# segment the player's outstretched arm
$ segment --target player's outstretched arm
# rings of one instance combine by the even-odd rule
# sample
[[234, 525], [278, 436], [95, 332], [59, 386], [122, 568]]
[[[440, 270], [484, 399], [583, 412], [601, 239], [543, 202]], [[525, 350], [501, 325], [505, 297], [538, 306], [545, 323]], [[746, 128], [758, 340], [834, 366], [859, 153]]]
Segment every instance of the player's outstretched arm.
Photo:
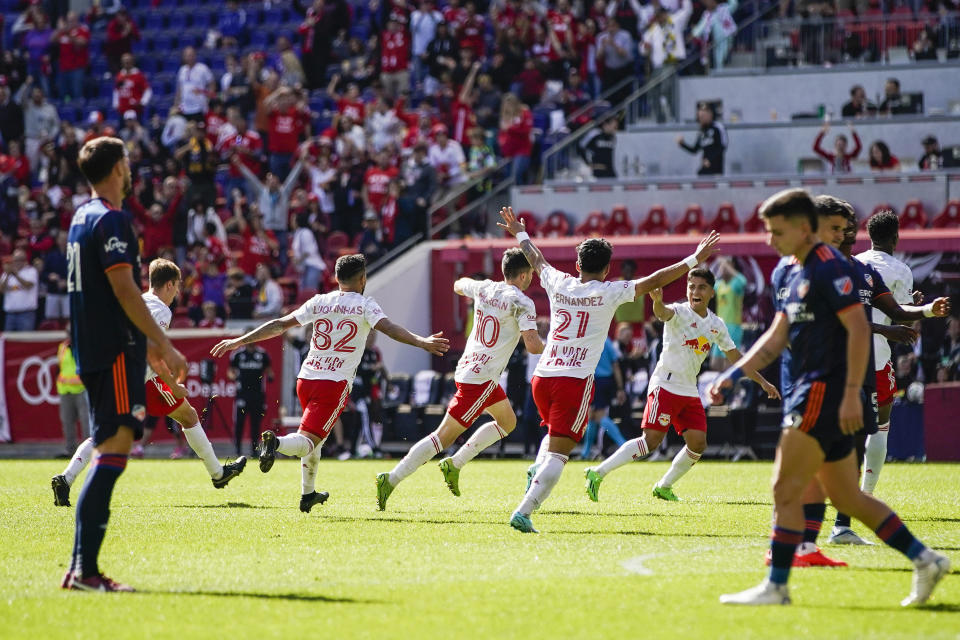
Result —
[[900, 325], [886, 325], [870, 322], [870, 328], [871, 332], [882, 336], [888, 340], [899, 343], [913, 345], [919, 337], [919, 333], [911, 327]]
[[872, 339], [864, 307], [858, 304], [840, 312], [836, 315], [847, 331], [846, 360], [846, 378], [843, 398], [839, 410], [840, 429], [845, 434], [854, 434], [863, 427], [862, 409], [860, 395], [866, 373]]
[[286, 330], [300, 325], [292, 313], [286, 316], [266, 322], [255, 329], [237, 338], [224, 340], [213, 347], [210, 352], [214, 357], [220, 357], [229, 352], [248, 344], [263, 341], [283, 334]]
[[731, 388], [737, 380], [745, 375], [753, 377], [756, 373], [774, 361], [787, 345], [789, 322], [785, 314], [781, 312], [776, 315], [772, 325], [757, 341], [747, 354], [738, 360], [733, 367], [729, 368], [714, 381], [709, 390], [709, 394], [713, 404], [722, 404], [724, 391]]
[[[769, 399], [780, 399], [781, 396], [776, 386], [771, 383], [758, 371], [747, 375], [750, 379], [759, 384]], [[725, 356], [732, 364], [741, 360], [743, 356], [739, 349], [735, 348], [725, 352]]]
[[[527, 235], [520, 243], [520, 247], [527, 259], [533, 269], [539, 274], [544, 267], [549, 266], [539, 249], [532, 242]], [[515, 237], [522, 233], [526, 235], [525, 224], [516, 217], [511, 207], [503, 207], [500, 211], [500, 215], [503, 221], [496, 224], [510, 233]]]
[[657, 288], [662, 288], [685, 274], [710, 257], [716, 252], [720, 236], [716, 231], [712, 231], [699, 244], [695, 253], [682, 261], [660, 270], [650, 275], [635, 281], [635, 299]]
[[543, 352], [544, 348], [544, 344], [539, 334], [536, 329], [530, 329], [521, 332], [521, 336], [523, 340], [527, 352], [531, 354], [539, 354]]
[[148, 359], [153, 364], [162, 361], [175, 380], [180, 381], [186, 378], [187, 364], [185, 357], [172, 344], [167, 336], [153, 318], [142, 298], [141, 292], [133, 278], [132, 266], [125, 264], [120, 264], [110, 269], [106, 274], [111, 287], [125, 314], [146, 337], [148, 341]]
[[656, 317], [663, 322], [667, 322], [675, 316], [675, 312], [663, 304], [663, 291], [660, 287], [650, 290], [650, 296], [653, 303], [653, 310]]
[[908, 322], [933, 317], [945, 317], [949, 315], [951, 307], [949, 298], [941, 297], [926, 305], [922, 306], [907, 305], [902, 306], [896, 302], [892, 295], [883, 295], [872, 300], [873, 306], [889, 317], [893, 322]]
[[449, 349], [449, 340], [442, 337], [442, 332], [436, 333], [428, 337], [424, 337], [414, 334], [403, 327], [391, 321], [387, 318], [383, 318], [378, 322], [374, 328], [396, 341], [418, 347], [436, 356], [440, 356], [446, 353]]

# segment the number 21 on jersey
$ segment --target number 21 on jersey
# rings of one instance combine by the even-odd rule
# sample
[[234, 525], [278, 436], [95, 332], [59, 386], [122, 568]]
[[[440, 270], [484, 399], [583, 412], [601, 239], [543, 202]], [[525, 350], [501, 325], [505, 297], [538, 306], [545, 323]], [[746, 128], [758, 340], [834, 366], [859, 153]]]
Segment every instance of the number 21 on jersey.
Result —
[[66, 258], [68, 263], [67, 284], [67, 293], [82, 291], [81, 277], [80, 246], [78, 242], [71, 242], [67, 244]]
[[[563, 309], [559, 309], [555, 312], [559, 320], [559, 323], [553, 333], [554, 340], [559, 341], [565, 341], [571, 338], [563, 333], [570, 327], [574, 317], [567, 311]], [[585, 336], [587, 327], [589, 320], [589, 313], [585, 311], [576, 311], [576, 317], [578, 321], [578, 325], [575, 338], [579, 339]]]

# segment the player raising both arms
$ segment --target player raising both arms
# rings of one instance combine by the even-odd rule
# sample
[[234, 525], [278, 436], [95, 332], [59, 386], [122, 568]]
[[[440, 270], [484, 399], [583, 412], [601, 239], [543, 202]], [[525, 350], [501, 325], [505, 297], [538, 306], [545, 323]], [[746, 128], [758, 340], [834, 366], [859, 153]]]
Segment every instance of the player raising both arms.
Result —
[[[742, 357], [722, 320], [707, 307], [714, 294], [715, 277], [707, 268], [696, 268], [687, 274], [687, 297], [686, 302], [664, 305], [662, 288], [653, 289], [650, 293], [654, 313], [664, 324], [664, 348], [650, 381], [648, 396], [643, 418], [643, 436], [626, 442], [611, 456], [596, 467], [588, 467], [585, 471], [587, 496], [597, 502], [600, 483], [608, 473], [634, 460], [645, 460], [659, 446], [671, 425], [685, 441], [685, 446], [675, 457], [669, 470], [653, 488], [653, 495], [664, 500], [679, 501], [671, 488], [700, 458], [706, 447], [707, 420], [697, 389], [697, 375], [715, 343], [732, 364]], [[760, 385], [769, 398], [780, 398], [777, 388], [756, 372], [750, 377]]]
[[452, 444], [484, 411], [494, 419], [479, 428], [453, 456], [441, 460], [439, 466], [449, 489], [455, 496], [459, 496], [459, 473], [461, 468], [485, 449], [508, 435], [516, 425], [516, 415], [498, 382], [521, 336], [528, 352], [536, 354], [543, 352], [543, 344], [537, 332], [535, 304], [523, 293], [533, 280], [533, 271], [521, 249], [513, 248], [505, 252], [502, 259], [503, 282], [461, 278], [454, 283], [454, 292], [474, 300], [475, 316], [471, 334], [455, 371], [456, 393], [448, 405], [447, 412], [437, 430], [416, 443], [391, 472], [378, 474], [376, 479], [378, 508], [384, 510], [389, 496], [400, 482], [429, 460]]
[[334, 268], [340, 290], [316, 295], [290, 314], [267, 322], [239, 338], [221, 341], [210, 352], [216, 358], [247, 344], [266, 340], [280, 335], [291, 328], [312, 323], [310, 350], [302, 364], [298, 377], [297, 394], [304, 412], [298, 432], [277, 438], [273, 431], [265, 431], [261, 437], [259, 464], [262, 472], [270, 471], [277, 453], [300, 457], [302, 470], [302, 494], [299, 509], [307, 514], [315, 504], [322, 504], [328, 497], [327, 492], [315, 492], [315, 479], [322, 446], [345, 407], [370, 330], [374, 328], [397, 341], [419, 347], [434, 355], [442, 355], [449, 349], [449, 341], [439, 333], [425, 338], [414, 334], [389, 320], [374, 299], [363, 295], [367, 281], [365, 256], [359, 254], [339, 257]]
[[[162, 367], [156, 372], [148, 365], [146, 376], [146, 409], [148, 415], [162, 418], [168, 415], [180, 424], [187, 442], [202, 461], [210, 475], [215, 488], [222, 488], [243, 471], [247, 460], [243, 456], [225, 465], [221, 465], [193, 407], [186, 399], [187, 391]], [[154, 320], [161, 329], [168, 331], [172, 314], [169, 306], [176, 298], [181, 288], [181, 271], [174, 263], [164, 259], [154, 259], [148, 267], [150, 290], [141, 295]], [[69, 506], [70, 489], [76, 477], [89, 462], [93, 449], [93, 440], [89, 438], [80, 444], [71, 461], [62, 474], [52, 479], [55, 506]]]
[[585, 240], [577, 248], [577, 267], [580, 277], [576, 278], [551, 267], [530, 240], [523, 223], [517, 219], [511, 208], [507, 207], [499, 211], [504, 223], [497, 224], [516, 236], [529, 263], [539, 274], [541, 283], [550, 298], [551, 324], [547, 344], [537, 366], [531, 383], [534, 400], [548, 432], [541, 445], [537, 460], [528, 473], [529, 484], [525, 497], [511, 517], [510, 525], [523, 532], [535, 532], [530, 516], [546, 499], [559, 478], [572, 450], [583, 437], [593, 393], [593, 375], [616, 310], [621, 305], [677, 279], [714, 253], [720, 235], [713, 232], [700, 243], [695, 254], [682, 261], [639, 280], [604, 282], [609, 272], [612, 247], [606, 240], [597, 238]]

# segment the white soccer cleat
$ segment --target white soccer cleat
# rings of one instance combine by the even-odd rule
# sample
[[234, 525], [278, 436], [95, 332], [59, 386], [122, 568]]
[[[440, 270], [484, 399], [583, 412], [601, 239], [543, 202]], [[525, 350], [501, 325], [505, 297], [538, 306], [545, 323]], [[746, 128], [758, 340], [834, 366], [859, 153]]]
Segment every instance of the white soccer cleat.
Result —
[[738, 593], [721, 595], [720, 602], [724, 604], [747, 605], [785, 605], [792, 604], [786, 584], [780, 585], [765, 579], [762, 583], [750, 589]]
[[865, 540], [861, 537], [849, 527], [842, 527], [834, 526], [827, 543], [832, 544], [861, 545], [867, 545], [872, 546], [874, 543]]
[[914, 568], [911, 594], [901, 602], [902, 607], [925, 603], [929, 598], [937, 584], [949, 573], [951, 565], [947, 557], [932, 550], [928, 550], [930, 561], [925, 565]]

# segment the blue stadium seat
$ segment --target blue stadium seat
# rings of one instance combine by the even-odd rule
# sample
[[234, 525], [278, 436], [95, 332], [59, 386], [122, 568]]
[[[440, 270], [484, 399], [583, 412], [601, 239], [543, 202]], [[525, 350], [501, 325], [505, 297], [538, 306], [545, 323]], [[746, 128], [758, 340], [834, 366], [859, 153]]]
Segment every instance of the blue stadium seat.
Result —
[[287, 12], [285, 8], [281, 7], [272, 7], [264, 11], [263, 20], [263, 24], [267, 26], [278, 26], [283, 23], [286, 19]]
[[75, 122], [78, 118], [77, 113], [77, 109], [72, 105], [60, 105], [57, 109], [58, 114], [62, 120], [70, 122]]
[[185, 30], [190, 26], [190, 12], [186, 11], [177, 11], [172, 13], [168, 22], [168, 26], [170, 29]]
[[145, 37], [141, 37], [141, 39], [133, 42], [131, 46], [131, 50], [133, 54], [139, 58], [144, 56], [148, 49], [148, 43]]
[[168, 56], [173, 48], [173, 41], [171, 35], [165, 32], [161, 32], [154, 36], [151, 41], [151, 49], [155, 55], [159, 55]]
[[250, 43], [251, 47], [263, 49], [267, 47], [271, 39], [270, 33], [263, 29], [258, 29], [251, 34]]
[[101, 77], [109, 71], [107, 59], [103, 56], [96, 57], [91, 57], [91, 61], [92, 61], [90, 69], [94, 77]]
[[150, 77], [158, 71], [158, 60], [157, 56], [142, 56], [137, 59], [137, 67]]
[[146, 15], [143, 27], [146, 30], [160, 30], [166, 27], [166, 16], [158, 11], [151, 11]]

